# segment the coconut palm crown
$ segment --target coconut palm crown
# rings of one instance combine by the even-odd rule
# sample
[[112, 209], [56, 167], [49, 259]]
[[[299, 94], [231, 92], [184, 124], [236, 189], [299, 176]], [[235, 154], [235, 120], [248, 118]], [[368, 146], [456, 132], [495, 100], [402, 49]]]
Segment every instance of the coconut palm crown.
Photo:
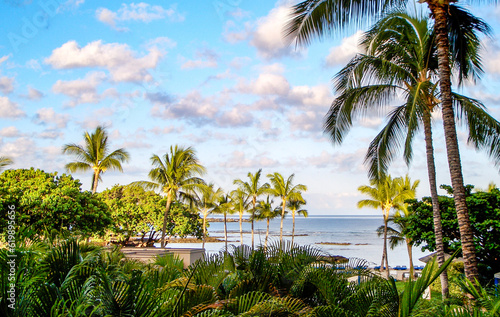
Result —
[[283, 233], [283, 223], [285, 216], [286, 212], [286, 208], [287, 202], [291, 200], [303, 202], [305, 203], [304, 199], [301, 193], [307, 191], [307, 186], [302, 184], [293, 185], [293, 181], [295, 174], [292, 174], [285, 180], [283, 176], [280, 173], [276, 172], [273, 174], [269, 174], [266, 176], [270, 179], [271, 187], [267, 191], [269, 194], [282, 199], [282, 210], [280, 226], [280, 241], [282, 241]]
[[201, 188], [205, 184], [204, 180], [200, 178], [205, 172], [205, 167], [199, 161], [193, 148], [189, 147], [186, 148], [176, 145], [170, 147], [170, 151], [166, 153], [161, 157], [154, 153], [150, 159], [153, 167], [148, 175], [151, 181], [141, 181], [132, 183], [131, 186], [141, 186], [147, 189], [160, 190], [161, 193], [165, 195], [167, 199], [164, 217], [161, 241], [161, 248], [165, 246], [166, 225], [171, 203], [178, 200], [183, 201], [191, 201], [195, 200], [196, 190]]
[[129, 160], [129, 153], [123, 148], [111, 151], [108, 139], [108, 134], [104, 126], [98, 126], [93, 133], [85, 132], [84, 135], [84, 144], [83, 146], [76, 144], [67, 144], [63, 146], [62, 153], [75, 156], [76, 160], [65, 165], [66, 169], [70, 172], [84, 171], [93, 170], [92, 184], [91, 188], [93, 194], [97, 191], [98, 182], [102, 180], [101, 175], [108, 170], [118, 170], [123, 173], [122, 163]]

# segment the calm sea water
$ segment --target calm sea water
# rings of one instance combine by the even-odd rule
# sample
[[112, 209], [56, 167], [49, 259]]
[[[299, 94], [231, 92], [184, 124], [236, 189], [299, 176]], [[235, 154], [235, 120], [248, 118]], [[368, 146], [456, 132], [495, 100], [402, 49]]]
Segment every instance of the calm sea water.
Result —
[[[383, 238], [377, 236], [376, 229], [383, 224], [382, 217], [370, 216], [311, 216], [307, 218], [297, 217], [296, 221], [294, 242], [303, 245], [313, 245], [332, 255], [362, 258], [366, 260], [373, 266], [380, 265], [383, 246]], [[401, 245], [392, 250], [389, 247], [389, 265], [393, 267], [397, 265], [410, 265], [406, 245]], [[239, 245], [240, 239], [238, 222], [227, 222], [229, 244]], [[266, 231], [266, 221], [255, 222], [255, 245], [264, 244]], [[224, 238], [223, 223], [213, 221], [208, 229], [209, 236]], [[270, 239], [279, 240], [280, 219], [274, 219], [270, 225]], [[244, 237], [243, 242], [251, 246], [251, 224], [244, 221], [243, 226]], [[217, 253], [224, 247], [223, 243], [205, 243], [206, 253]], [[286, 218], [284, 222], [284, 231], [285, 239], [291, 240], [292, 224], [292, 218]], [[424, 265], [418, 259], [428, 254], [421, 252], [419, 247], [413, 247], [413, 261], [415, 265]], [[201, 247], [201, 244], [176, 244], [169, 244], [169, 247]], [[348, 245], [329, 245], [320, 243], [343, 243]]]

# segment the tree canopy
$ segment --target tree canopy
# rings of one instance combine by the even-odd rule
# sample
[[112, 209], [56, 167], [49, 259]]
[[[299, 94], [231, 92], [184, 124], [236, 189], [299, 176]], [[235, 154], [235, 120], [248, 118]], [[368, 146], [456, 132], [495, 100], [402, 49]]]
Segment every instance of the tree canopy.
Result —
[[48, 173], [38, 169], [26, 169], [6, 170], [0, 176], [0, 230], [4, 230], [7, 219], [7, 207], [14, 204], [16, 212], [16, 222], [29, 227], [37, 232], [50, 231], [55, 230], [59, 232], [67, 230], [84, 236], [97, 235], [103, 235], [105, 231], [112, 223], [108, 207], [88, 191], [82, 191], [80, 182], [69, 175], [63, 174], [59, 176], [55, 173]]
[[[467, 202], [474, 238], [474, 245], [479, 263], [478, 267], [482, 276], [489, 276], [493, 273], [500, 271], [500, 246], [497, 241], [500, 241], [500, 190], [496, 188], [488, 192], [480, 192], [472, 193], [468, 190]], [[408, 219], [408, 225], [404, 233], [412, 239], [416, 246], [421, 246], [422, 250], [435, 251], [435, 240], [433, 228], [432, 211], [431, 201], [429, 197], [425, 197], [420, 200], [410, 200], [408, 208], [414, 213]], [[455, 210], [453, 197], [443, 196], [439, 196], [440, 209], [442, 217], [443, 237], [445, 252], [452, 253], [461, 247], [459, 227]], [[471, 188], [469, 185], [465, 188]]]

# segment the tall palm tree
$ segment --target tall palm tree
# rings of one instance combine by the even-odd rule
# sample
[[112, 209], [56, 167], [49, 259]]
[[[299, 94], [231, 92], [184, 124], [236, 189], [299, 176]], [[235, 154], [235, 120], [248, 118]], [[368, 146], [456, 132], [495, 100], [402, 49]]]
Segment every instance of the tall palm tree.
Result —
[[415, 197], [416, 188], [420, 182], [417, 180], [412, 184], [408, 176], [404, 178], [400, 177], [392, 179], [391, 175], [388, 175], [378, 180], [373, 179], [369, 182], [371, 186], [365, 185], [359, 187], [357, 190], [371, 198], [358, 201], [358, 208], [369, 207], [382, 210], [384, 223], [384, 236], [383, 251], [380, 270], [382, 273], [385, 263], [387, 279], [389, 277], [390, 273], [389, 269], [387, 251], [387, 228], [390, 214], [392, 210], [401, 210], [405, 200], [410, 199]]
[[306, 209], [301, 209], [302, 205], [306, 205], [306, 201], [294, 200], [289, 200], [287, 203], [287, 207], [290, 212], [291, 210], [292, 216], [292, 224], [293, 222], [292, 231], [292, 238], [291, 243], [293, 244], [294, 240], [295, 226], [295, 219], [296, 215], [302, 215], [306, 218], [308, 217], [308, 213]]
[[220, 188], [215, 189], [213, 183], [207, 184], [209, 185], [200, 186], [199, 190], [200, 194], [198, 200], [198, 205], [203, 218], [203, 231], [202, 248], [206, 247], [205, 246], [206, 234], [206, 222], [208, 215], [215, 211], [218, 206], [220, 200], [224, 194], [223, 190]]
[[243, 231], [242, 227], [243, 219], [243, 213], [248, 210], [251, 203], [250, 195], [247, 194], [243, 189], [239, 188], [236, 188], [238, 189], [232, 191], [230, 195], [234, 210], [239, 213], [239, 220], [240, 240], [240, 244], [243, 245]]
[[270, 179], [271, 185], [267, 192], [272, 195], [276, 197], [280, 197], [282, 201], [282, 209], [280, 227], [280, 242], [282, 242], [283, 228], [283, 223], [285, 216], [286, 210], [286, 206], [287, 202], [291, 200], [298, 201], [305, 203], [305, 201], [302, 196], [302, 192], [307, 191], [307, 186], [302, 184], [293, 185], [293, 179], [295, 175], [291, 174], [286, 181], [280, 173], [276, 172], [273, 174], [269, 174], [266, 176]]
[[[424, 0], [431, 12], [431, 16], [434, 20], [434, 29], [436, 33], [440, 95], [448, 161], [452, 183], [455, 194], [455, 202], [463, 250], [465, 271], [467, 278], [474, 283], [478, 275], [472, 232], [468, 215], [456, 130], [451, 85], [450, 44], [458, 47], [462, 43], [448, 33], [450, 22], [454, 17], [451, 13], [454, 6], [451, 0]], [[338, 30], [344, 30], [350, 26], [364, 23], [390, 9], [401, 8], [406, 5], [408, 1], [396, 0], [383, 2], [370, 0], [347, 1], [333, 0], [305, 0], [293, 6], [291, 15], [286, 27], [286, 36], [294, 41], [299, 45], [309, 44], [313, 37], [322, 37]], [[496, 153], [500, 152], [499, 141], [491, 137], [489, 141]], [[490, 0], [482, 3], [495, 3], [498, 1]]]
[[85, 132], [83, 136], [85, 145], [83, 146], [76, 144], [68, 144], [64, 145], [62, 150], [63, 154], [68, 154], [76, 157], [76, 161], [66, 164], [66, 169], [70, 172], [93, 170], [92, 184], [91, 187], [92, 193], [95, 193], [97, 189], [98, 183], [101, 179], [101, 174], [109, 170], [118, 170], [123, 173], [121, 162], [127, 162], [129, 158], [129, 154], [125, 149], [121, 148], [110, 152], [108, 138], [108, 134], [103, 126], [98, 126], [93, 133]]
[[254, 225], [255, 211], [257, 200], [257, 198], [265, 193], [269, 187], [269, 183], [265, 183], [262, 185], [260, 185], [260, 180], [262, 169], [260, 169], [254, 174], [249, 172], [248, 175], [249, 181], [245, 182], [240, 179], [234, 180], [234, 184], [239, 186], [240, 189], [247, 194], [250, 198], [252, 203], [251, 216], [251, 231], [252, 249], [254, 249]]
[[265, 219], [267, 223], [266, 235], [265, 240], [264, 248], [267, 248], [268, 240], [270, 225], [270, 220], [271, 220], [277, 217], [281, 214], [281, 208], [277, 207], [276, 208], [272, 206], [274, 200], [270, 200], [270, 196], [267, 196], [266, 201], [259, 201], [256, 207], [256, 218], [257, 220], [261, 220]]
[[218, 200], [217, 205], [213, 212], [224, 215], [223, 216], [224, 226], [224, 233], [225, 249], [227, 252], [228, 248], [228, 244], [227, 223], [227, 215], [235, 213], [234, 205], [231, 197], [230, 194], [222, 193], [224, 194], [220, 195]]
[[191, 147], [186, 148], [175, 145], [175, 147], [170, 146], [170, 152], [165, 153], [162, 158], [154, 153], [150, 159], [153, 167], [147, 176], [153, 181], [141, 181], [132, 183], [131, 186], [141, 186], [147, 189], [159, 189], [162, 193], [166, 195], [167, 200], [164, 215], [161, 240], [161, 247], [165, 248], [166, 225], [171, 203], [176, 200], [193, 201], [195, 198], [196, 190], [201, 188], [206, 183], [200, 178], [205, 172], [205, 168], [198, 160], [195, 150]]
[[[410, 215], [408, 210], [405, 204], [402, 209], [403, 213], [399, 213], [399, 209], [393, 216], [389, 217], [388, 224], [394, 224], [387, 228], [387, 232], [389, 243], [389, 247], [392, 249], [401, 244], [405, 243], [406, 245], [409, 258], [410, 272], [410, 276], [414, 277], [414, 269], [412, 251], [413, 244], [413, 240], [409, 237], [403, 233], [407, 227], [407, 219]], [[381, 226], [377, 229], [377, 233], [379, 237], [384, 235], [385, 226]]]
[[[366, 107], [384, 107], [393, 99], [404, 96], [405, 102], [390, 113], [388, 123], [370, 144], [365, 161], [369, 166], [369, 176], [373, 179], [385, 174], [391, 161], [396, 153], [395, 149], [403, 147], [405, 161], [409, 164], [412, 158], [412, 141], [421, 124], [424, 126], [428, 171], [434, 214], [434, 225], [439, 264], [444, 263], [444, 252], [442, 238], [441, 219], [437, 191], [431, 129], [431, 112], [438, 108], [440, 100], [436, 94], [438, 85], [433, 83], [437, 76], [437, 64], [434, 45], [434, 37], [426, 19], [411, 16], [405, 13], [394, 12], [379, 20], [364, 36], [361, 45], [365, 53], [357, 55], [350, 63], [339, 72], [336, 78], [336, 86], [340, 95], [333, 103], [327, 117], [325, 128], [330, 134], [334, 143], [340, 143], [343, 136], [351, 126], [353, 117], [364, 114]], [[477, 127], [484, 126], [481, 130], [491, 134], [500, 132], [500, 125], [495, 119], [485, 112], [484, 107], [480, 102], [454, 93], [455, 106], [469, 129], [469, 140], [477, 147], [483, 146], [484, 139]], [[464, 16], [464, 21], [470, 21], [457, 27], [457, 32], [463, 33], [464, 41], [472, 42], [467, 56], [461, 57], [461, 64], [466, 65], [468, 59], [472, 65], [478, 57], [476, 44], [479, 40], [475, 31], [488, 31], [488, 27], [481, 21], [473, 17], [469, 17], [467, 12], [458, 11], [454, 14]], [[441, 278], [443, 295], [447, 296], [447, 279], [445, 270]]]
[[13, 160], [8, 157], [4, 156], [0, 156], [0, 171], [2, 171], [4, 167], [9, 165], [13, 164]]

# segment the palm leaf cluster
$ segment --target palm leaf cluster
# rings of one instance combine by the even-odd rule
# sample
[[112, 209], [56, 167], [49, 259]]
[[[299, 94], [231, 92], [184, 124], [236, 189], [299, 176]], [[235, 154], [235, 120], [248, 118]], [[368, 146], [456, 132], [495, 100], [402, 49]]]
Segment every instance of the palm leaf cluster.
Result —
[[66, 164], [66, 169], [71, 172], [84, 171], [93, 170], [92, 187], [92, 192], [95, 193], [97, 189], [98, 182], [101, 181], [101, 174], [109, 170], [116, 170], [123, 171], [121, 163], [128, 161], [129, 155], [127, 151], [122, 148], [112, 151], [110, 149], [107, 132], [103, 126], [98, 126], [93, 133], [85, 132], [83, 136], [84, 138], [84, 145], [74, 144], [68, 144], [63, 147], [63, 153], [71, 155], [75, 157], [76, 161]]
[[[16, 296], [15, 309], [9, 308], [8, 293], [9, 287], [8, 262], [11, 254], [5, 249], [0, 250], [0, 315], [5, 316], [232, 316], [412, 316], [416, 313], [440, 312], [444, 316], [495, 316], [498, 312], [498, 300], [483, 289], [476, 289], [470, 292], [479, 299], [475, 306], [449, 306], [429, 307], [421, 304], [421, 295], [452, 259], [439, 269], [434, 261], [427, 266], [418, 280], [407, 282], [400, 292], [393, 281], [388, 281], [370, 273], [364, 260], [354, 259], [338, 262], [318, 249], [310, 246], [301, 247], [290, 243], [276, 243], [253, 251], [249, 246], [232, 246], [229, 251], [208, 256], [183, 270], [183, 262], [168, 255], [163, 256], [148, 264], [126, 259], [119, 249], [107, 249], [81, 243], [73, 239], [50, 237], [43, 242], [30, 239], [35, 235], [27, 230], [19, 230], [16, 254]], [[464, 288], [473, 287], [464, 281]]]

